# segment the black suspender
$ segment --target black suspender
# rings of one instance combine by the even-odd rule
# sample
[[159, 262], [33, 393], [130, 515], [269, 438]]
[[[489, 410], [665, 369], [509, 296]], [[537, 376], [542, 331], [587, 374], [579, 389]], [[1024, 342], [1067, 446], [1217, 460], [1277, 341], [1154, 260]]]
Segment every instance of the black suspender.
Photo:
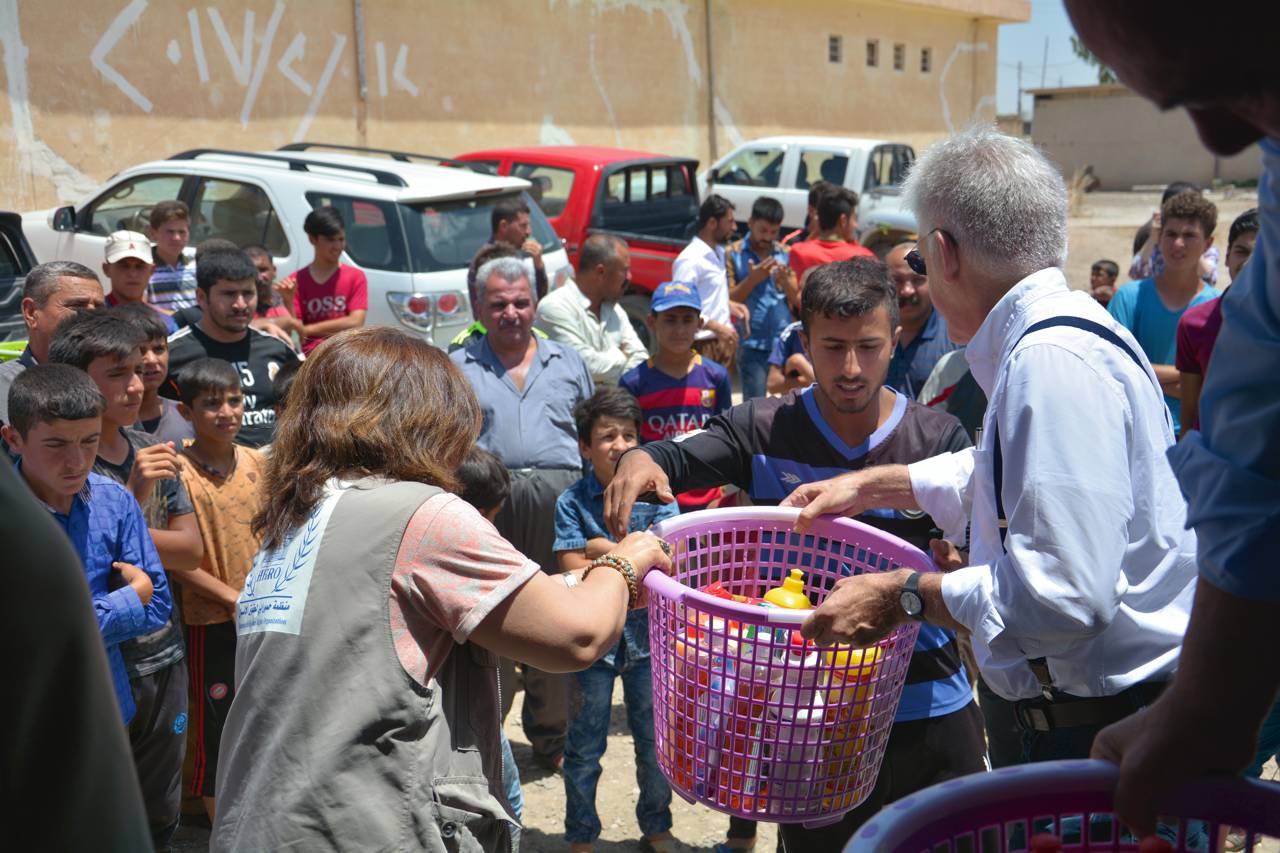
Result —
[[[1026, 335], [1048, 328], [1064, 326], [1076, 328], [1095, 334], [1121, 349], [1146, 373], [1146, 364], [1123, 339], [1108, 327], [1090, 320], [1072, 316], [1059, 316], [1040, 321], [1029, 326], [1014, 344], [1014, 350]], [[996, 513], [1001, 545], [1006, 541], [1008, 523], [1005, 514], [1002, 497], [1003, 481], [1003, 460], [998, 428], [998, 415], [993, 413], [992, 434], [993, 459], [992, 463]], [[1046, 699], [1053, 700], [1053, 686], [1046, 659], [1037, 658], [1026, 661], [1038, 681]], [[1156, 389], [1163, 402], [1163, 392], [1157, 384]]]
[[[1014, 344], [1014, 350], [1022, 339], [1035, 332], [1052, 327], [1072, 327], [1095, 334], [1113, 344], [1122, 350], [1146, 373], [1146, 364], [1123, 339], [1108, 327], [1090, 320], [1072, 316], [1059, 316], [1040, 321], [1029, 326]], [[1002, 453], [998, 429], [998, 416], [993, 416], [992, 431], [993, 463], [993, 479], [995, 486], [995, 504], [1002, 545], [1007, 534], [1007, 522], [1002, 501], [1003, 473]], [[1157, 391], [1163, 402], [1163, 391], [1157, 386]]]

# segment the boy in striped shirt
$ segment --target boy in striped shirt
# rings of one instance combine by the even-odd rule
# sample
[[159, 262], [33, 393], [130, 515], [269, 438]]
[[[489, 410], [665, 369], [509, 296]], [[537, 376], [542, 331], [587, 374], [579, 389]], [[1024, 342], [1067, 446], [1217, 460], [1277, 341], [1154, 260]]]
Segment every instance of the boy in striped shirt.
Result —
[[[711, 417], [729, 409], [732, 404], [730, 379], [725, 367], [693, 351], [693, 340], [700, 326], [701, 300], [695, 286], [681, 282], [665, 282], [655, 290], [646, 322], [656, 346], [654, 356], [625, 373], [619, 381], [620, 386], [637, 398], [643, 414], [640, 436], [642, 442], [669, 440], [700, 430]], [[682, 512], [716, 507], [723, 496], [722, 488], [692, 490], [676, 496]]]

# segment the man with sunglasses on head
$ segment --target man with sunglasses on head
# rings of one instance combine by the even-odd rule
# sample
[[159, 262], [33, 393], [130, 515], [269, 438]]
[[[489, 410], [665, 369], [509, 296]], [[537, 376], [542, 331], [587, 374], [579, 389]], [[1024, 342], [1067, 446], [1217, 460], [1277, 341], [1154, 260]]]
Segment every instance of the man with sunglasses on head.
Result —
[[796, 525], [803, 530], [819, 513], [858, 513], [869, 507], [925, 510], [954, 542], [971, 536], [968, 566], [943, 573], [888, 572], [843, 579], [801, 629], [808, 639], [866, 646], [911, 620], [970, 631], [982, 678], [1015, 711], [1024, 761], [1087, 757], [1096, 732], [1157, 699], [1177, 667], [1195, 586], [1195, 535], [1185, 530], [1186, 508], [1164, 454], [1174, 443], [1173, 427], [1156, 374], [1135, 338], [1086, 293], [1070, 290], [1061, 269], [1067, 246], [1067, 192], [1059, 171], [1028, 143], [977, 127], [934, 145], [916, 162], [904, 191], [924, 235], [910, 261], [929, 276], [932, 297], [990, 402], [976, 448], [943, 454], [909, 465], [880, 465], [800, 487], [783, 504], [804, 507]]

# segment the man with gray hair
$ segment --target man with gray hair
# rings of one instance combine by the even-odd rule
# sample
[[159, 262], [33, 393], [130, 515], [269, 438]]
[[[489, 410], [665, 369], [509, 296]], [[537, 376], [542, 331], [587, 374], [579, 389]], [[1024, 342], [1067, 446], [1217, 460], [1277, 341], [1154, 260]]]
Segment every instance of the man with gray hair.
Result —
[[907, 259], [920, 274], [928, 272], [933, 299], [990, 401], [977, 447], [908, 464], [871, 468], [798, 488], [786, 504], [803, 507], [798, 528], [825, 512], [854, 513], [870, 507], [926, 510], [952, 541], [961, 542], [971, 528], [969, 565], [942, 574], [899, 571], [844, 579], [802, 627], [805, 636], [823, 643], [846, 640], [865, 647], [911, 619], [970, 632], [983, 679], [998, 695], [1013, 703], [1025, 761], [1085, 757], [1098, 730], [1155, 700], [1176, 669], [1195, 583], [1195, 536], [1184, 530], [1186, 508], [1164, 455], [1175, 439], [1156, 375], [1133, 336], [1085, 293], [1070, 291], [1060, 268], [1066, 255], [1066, 190], [1059, 172], [1029, 144], [981, 127], [948, 138], [926, 151], [909, 175], [905, 193], [924, 237]]
[[626, 287], [629, 275], [629, 251], [624, 241], [612, 235], [591, 235], [583, 243], [578, 262], [577, 276], [540, 300], [534, 322], [550, 339], [574, 348], [582, 358], [596, 382], [616, 384], [621, 375], [647, 358], [648, 352], [618, 301]]
[[96, 310], [105, 306], [105, 296], [98, 276], [87, 267], [72, 261], [52, 261], [34, 267], [26, 276], [21, 304], [21, 312], [28, 329], [28, 345], [17, 359], [0, 364], [0, 425], [8, 422], [8, 393], [13, 380], [28, 367], [47, 362], [49, 342], [58, 323], [80, 310]]
[[[593, 380], [581, 358], [572, 348], [533, 335], [532, 327], [536, 303], [526, 266], [516, 257], [500, 257], [483, 264], [477, 272], [477, 314], [487, 331], [449, 355], [471, 383], [484, 416], [478, 446], [495, 454], [510, 472], [511, 494], [494, 522], [500, 534], [548, 573], [558, 572], [553, 552], [554, 530], [552, 523], [557, 497], [581, 477], [582, 466], [573, 414], [574, 408], [594, 392]], [[567, 683], [564, 676], [547, 674], [524, 664], [525, 699], [521, 718], [537, 762], [550, 769], [560, 768], [567, 723]]]

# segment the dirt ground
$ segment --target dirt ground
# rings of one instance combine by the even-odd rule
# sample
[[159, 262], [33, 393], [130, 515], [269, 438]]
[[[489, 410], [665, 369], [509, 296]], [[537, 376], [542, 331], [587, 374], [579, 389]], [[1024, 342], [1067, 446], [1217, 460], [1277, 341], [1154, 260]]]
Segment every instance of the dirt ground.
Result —
[[[1086, 195], [1078, 213], [1069, 219], [1069, 245], [1066, 277], [1073, 288], [1088, 290], [1091, 264], [1097, 260], [1108, 259], [1115, 261], [1121, 268], [1120, 282], [1126, 281], [1129, 264], [1133, 254], [1132, 247], [1135, 232], [1159, 207], [1161, 190], [1148, 192], [1099, 192]], [[1225, 264], [1227, 234], [1231, 223], [1236, 216], [1257, 204], [1256, 190], [1239, 190], [1228, 188], [1207, 193], [1207, 197], [1218, 207], [1218, 223], [1215, 233], [1215, 244], [1220, 250], [1219, 285], [1227, 283]]]

